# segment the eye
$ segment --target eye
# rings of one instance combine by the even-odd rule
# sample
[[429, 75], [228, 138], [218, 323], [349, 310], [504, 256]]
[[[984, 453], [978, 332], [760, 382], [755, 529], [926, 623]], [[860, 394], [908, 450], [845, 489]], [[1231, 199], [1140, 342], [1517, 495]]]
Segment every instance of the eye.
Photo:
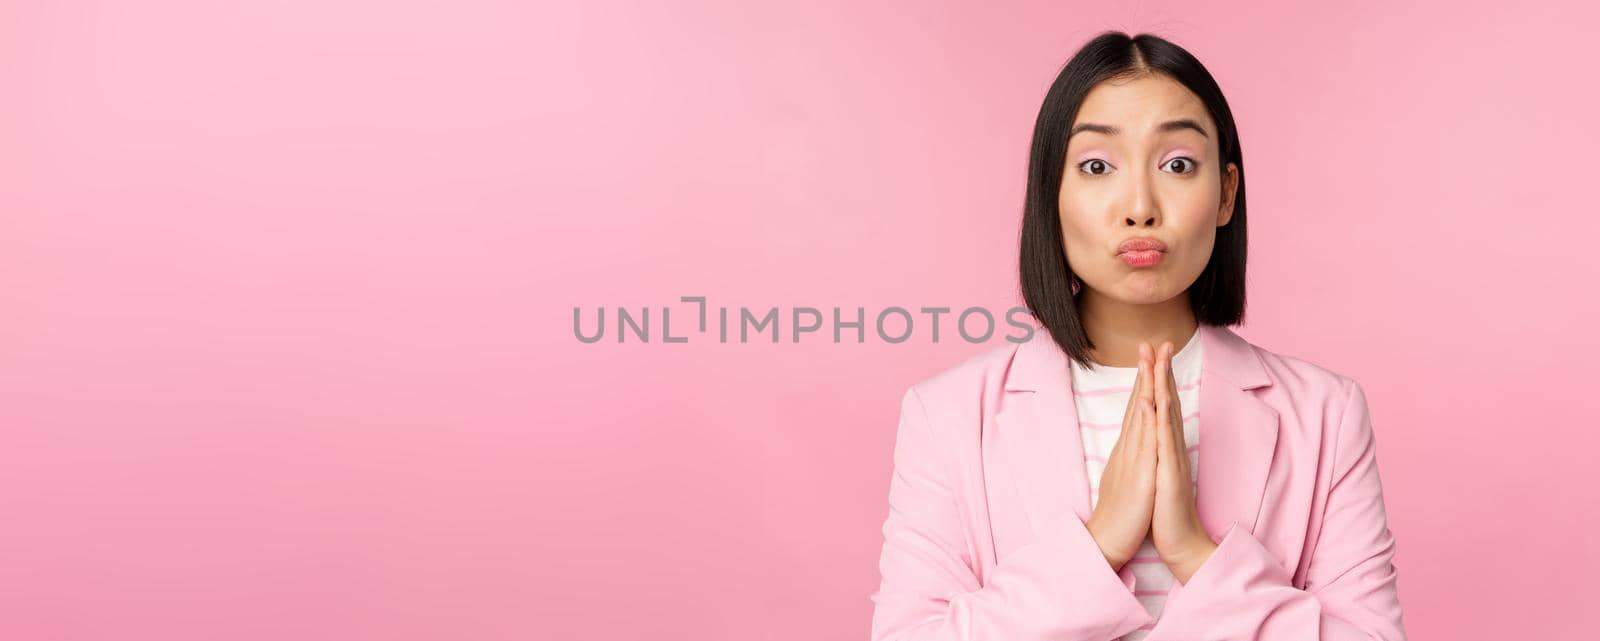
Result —
[[1175, 157], [1166, 164], [1171, 165], [1180, 161], [1187, 167], [1187, 171], [1180, 171], [1175, 173], [1186, 174], [1193, 173], [1197, 166], [1197, 162], [1188, 157]]
[[[1101, 159], [1091, 159], [1083, 162], [1078, 165], [1080, 172], [1091, 175], [1104, 175], [1104, 173], [1109, 173], [1110, 165]], [[1104, 172], [1090, 171], [1086, 168], [1091, 167], [1102, 168], [1106, 170]]]

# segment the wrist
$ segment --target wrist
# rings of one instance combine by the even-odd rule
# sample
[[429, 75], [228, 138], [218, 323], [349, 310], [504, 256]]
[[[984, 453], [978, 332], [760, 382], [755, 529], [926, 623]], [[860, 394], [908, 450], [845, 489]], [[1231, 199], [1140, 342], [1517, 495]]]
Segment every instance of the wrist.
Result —
[[1164, 559], [1177, 580], [1182, 584], [1186, 584], [1189, 580], [1211, 556], [1219, 546], [1208, 539], [1197, 543]]

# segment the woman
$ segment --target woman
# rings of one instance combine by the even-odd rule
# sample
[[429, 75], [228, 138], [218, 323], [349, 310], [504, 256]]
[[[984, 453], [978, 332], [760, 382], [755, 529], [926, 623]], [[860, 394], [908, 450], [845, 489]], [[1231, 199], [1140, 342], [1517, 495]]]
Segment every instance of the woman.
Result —
[[1364, 389], [1356, 381], [1311, 363], [1252, 345], [1230, 330], [1244, 312], [1246, 237], [1243, 162], [1232, 114], [1213, 78], [1187, 51], [1155, 36], [1106, 33], [1089, 42], [1062, 71], [1043, 101], [1032, 145], [1021, 245], [1021, 283], [1025, 302], [1044, 329], [1027, 342], [991, 350], [911, 387], [902, 399], [871, 634], [873, 641], [1315, 640], [1404, 640], [1393, 555]]

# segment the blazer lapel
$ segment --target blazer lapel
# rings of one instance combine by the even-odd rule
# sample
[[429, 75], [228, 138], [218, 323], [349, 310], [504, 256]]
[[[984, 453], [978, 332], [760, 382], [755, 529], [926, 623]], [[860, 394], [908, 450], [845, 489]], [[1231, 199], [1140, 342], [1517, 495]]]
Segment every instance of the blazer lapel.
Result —
[[1254, 534], [1278, 437], [1279, 413], [1250, 390], [1271, 385], [1271, 380], [1254, 347], [1228, 328], [1201, 325], [1202, 341], [1197, 509], [1203, 525], [1214, 541], [1219, 540], [1233, 520]]
[[1041, 328], [1032, 340], [1019, 346], [1008, 374], [1001, 406], [995, 417], [995, 438], [1024, 505], [1028, 520], [1036, 535], [1043, 535], [1046, 524], [1065, 510], [1071, 510], [1086, 522], [1092, 513], [1084, 455], [1072, 393], [1068, 358]]
[[[1252, 345], [1226, 327], [1200, 325], [1202, 354], [1197, 511], [1212, 539], [1219, 540], [1233, 520], [1254, 533], [1278, 433], [1278, 413], [1249, 390], [1272, 384]], [[1007, 375], [1004, 397], [995, 418], [995, 443], [1011, 473], [1033, 531], [1041, 535], [1044, 526], [1067, 509], [1086, 522], [1092, 514], [1087, 473], [1071, 383], [1069, 360], [1045, 330], [1039, 329], [1033, 339], [1019, 347]]]

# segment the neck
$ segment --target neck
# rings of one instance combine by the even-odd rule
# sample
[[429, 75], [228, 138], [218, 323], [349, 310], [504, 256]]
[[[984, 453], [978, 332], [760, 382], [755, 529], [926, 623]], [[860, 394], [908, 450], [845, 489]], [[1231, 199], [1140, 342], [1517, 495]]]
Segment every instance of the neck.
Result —
[[1089, 353], [1094, 362], [1111, 367], [1137, 367], [1139, 359], [1139, 343], [1148, 341], [1152, 348], [1158, 349], [1163, 342], [1172, 342], [1174, 352], [1181, 350], [1198, 331], [1198, 323], [1191, 311], [1186, 293], [1163, 302], [1147, 304], [1127, 303], [1109, 298], [1087, 289], [1078, 300], [1080, 318], [1090, 341], [1095, 346]]

